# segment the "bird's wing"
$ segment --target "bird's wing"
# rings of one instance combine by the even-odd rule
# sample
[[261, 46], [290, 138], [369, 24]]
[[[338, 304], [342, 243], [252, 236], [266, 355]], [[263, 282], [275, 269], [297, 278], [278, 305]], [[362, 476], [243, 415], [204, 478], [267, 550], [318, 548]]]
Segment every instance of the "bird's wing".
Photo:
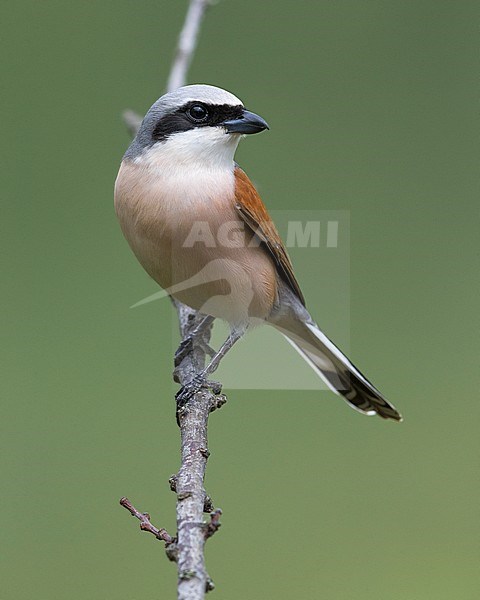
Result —
[[243, 170], [235, 166], [235, 200], [238, 213], [253, 232], [263, 242], [275, 263], [279, 274], [286, 282], [305, 307], [305, 300], [294, 274], [292, 264], [285, 247], [274, 224], [253, 184]]

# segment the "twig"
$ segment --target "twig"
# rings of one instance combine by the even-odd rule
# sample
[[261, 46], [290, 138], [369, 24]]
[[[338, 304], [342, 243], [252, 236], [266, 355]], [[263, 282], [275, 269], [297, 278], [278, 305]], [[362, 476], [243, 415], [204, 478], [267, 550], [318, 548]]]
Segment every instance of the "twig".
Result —
[[150, 521], [150, 515], [147, 513], [142, 513], [137, 510], [125, 496], [120, 499], [120, 504], [130, 512], [130, 514], [140, 520], [140, 529], [151, 533], [158, 539], [164, 541], [167, 546], [175, 542], [175, 538], [172, 538], [164, 528], [157, 529]]
[[[204, 556], [204, 545], [207, 538], [205, 531], [212, 525], [203, 523], [203, 514], [206, 509], [213, 509], [212, 501], [204, 489], [204, 477], [209, 454], [207, 440], [207, 428], [209, 413], [217, 408], [224, 396], [217, 397], [207, 390], [202, 390], [192, 397], [179, 413], [179, 422], [181, 434], [181, 467], [177, 475], [170, 479], [170, 485], [174, 488], [177, 495], [177, 508], [178, 592], [179, 600], [195, 600], [203, 598], [205, 592], [213, 589], [213, 584], [206, 571]], [[194, 338], [193, 351], [186, 356], [175, 372], [181, 385], [187, 382], [205, 365], [205, 356], [202, 345]], [[180, 325], [180, 332], [183, 340], [203, 317], [187, 307], [177, 303]], [[202, 333], [207, 343], [210, 336], [210, 328]]]
[[123, 112], [122, 117], [124, 122], [127, 127], [128, 131], [133, 138], [140, 127], [142, 121], [142, 117], [132, 110], [128, 109]]
[[179, 36], [178, 43], [167, 85], [167, 91], [172, 91], [186, 84], [186, 76], [196, 48], [199, 31], [206, 9], [210, 2], [209, 0], [191, 0], [184, 24], [183, 28]]
[[205, 531], [205, 538], [207, 539], [212, 536], [217, 532], [221, 525], [219, 520], [222, 514], [222, 510], [219, 508], [211, 512], [210, 516], [211, 518], [210, 523], [207, 524]]
[[[185, 404], [177, 414], [181, 435], [181, 466], [178, 474], [171, 477], [169, 481], [170, 487], [177, 495], [176, 511], [177, 535], [174, 539], [163, 529], [159, 530], [152, 526], [148, 513], [139, 513], [126, 498], [122, 498], [121, 504], [142, 522], [140, 527], [166, 542], [167, 556], [178, 563], [178, 600], [202, 600], [205, 594], [215, 587], [206, 570], [204, 556], [204, 544], [219, 528], [220, 509], [214, 510], [212, 501], [204, 489], [204, 477], [209, 454], [207, 440], [207, 425], [210, 412], [219, 408], [227, 401], [224, 395], [214, 395], [210, 390], [202, 389]], [[178, 43], [166, 90], [171, 91], [185, 85], [188, 70], [196, 47], [200, 25], [210, 0], [191, 0]], [[211, 326], [202, 331], [202, 343], [194, 339], [192, 350], [175, 370], [174, 379], [182, 385], [189, 382], [205, 365], [205, 347], [210, 340]], [[173, 299], [178, 315], [181, 338], [185, 339], [203, 318], [193, 310]], [[125, 111], [123, 118], [132, 137], [136, 134], [142, 121], [141, 117], [132, 111]], [[205, 523], [203, 519], [204, 512], [210, 512], [210, 523]]]
[[[174, 59], [172, 65], [167, 84], [167, 92], [172, 91], [186, 84], [188, 70], [190, 66], [197, 45], [199, 32], [202, 21], [207, 8], [212, 2], [212, 0], [190, 0], [189, 7], [185, 19], [184, 24], [179, 36]], [[122, 118], [129, 132], [133, 138], [138, 131], [142, 121], [142, 117], [137, 113], [130, 109], [123, 111]]]

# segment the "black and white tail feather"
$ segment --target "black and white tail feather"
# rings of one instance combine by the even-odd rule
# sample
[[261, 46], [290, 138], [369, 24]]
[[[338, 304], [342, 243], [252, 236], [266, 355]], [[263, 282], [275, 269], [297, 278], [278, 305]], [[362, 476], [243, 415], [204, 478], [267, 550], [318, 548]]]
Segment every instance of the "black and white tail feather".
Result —
[[270, 323], [280, 330], [289, 342], [315, 371], [333, 392], [343, 397], [350, 406], [362, 413], [368, 415], [378, 415], [383, 418], [398, 421], [402, 420], [401, 415], [333, 343], [319, 328], [305, 308], [291, 292], [284, 289], [289, 301], [282, 304], [289, 306], [288, 310], [282, 309], [280, 313], [272, 315]]

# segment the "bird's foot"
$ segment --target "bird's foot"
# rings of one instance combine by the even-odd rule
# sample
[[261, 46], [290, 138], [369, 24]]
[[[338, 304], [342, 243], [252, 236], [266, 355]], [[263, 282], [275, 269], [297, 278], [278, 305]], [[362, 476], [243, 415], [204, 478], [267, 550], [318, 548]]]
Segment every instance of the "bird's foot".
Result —
[[198, 374], [190, 381], [181, 387], [179, 391], [176, 394], [175, 398], [177, 403], [177, 407], [184, 406], [187, 401], [194, 396], [197, 392], [201, 390], [204, 385], [206, 381], [205, 377], [201, 374]]
[[177, 406], [182, 406], [199, 391], [203, 388], [212, 390], [211, 391], [216, 395], [220, 394], [222, 390], [222, 386], [220, 382], [209, 380], [207, 380], [205, 374], [199, 373], [189, 382], [181, 387], [181, 388], [177, 393], [175, 397], [176, 398]]
[[[177, 423], [180, 427], [180, 418], [185, 411], [187, 402], [198, 392], [202, 389], [209, 389], [217, 396], [221, 394], [222, 388], [222, 383], [206, 379], [206, 376], [202, 373], [195, 376], [191, 381], [181, 387], [175, 396], [176, 402], [176, 417]], [[215, 406], [215, 408], [220, 407], [226, 400], [220, 401], [219, 399], [219, 406]]]

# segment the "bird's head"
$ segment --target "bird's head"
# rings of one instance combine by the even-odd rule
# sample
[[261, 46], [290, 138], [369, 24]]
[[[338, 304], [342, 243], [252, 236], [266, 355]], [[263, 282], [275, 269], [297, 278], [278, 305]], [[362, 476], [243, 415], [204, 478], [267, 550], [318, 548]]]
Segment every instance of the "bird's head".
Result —
[[203, 162], [214, 165], [226, 162], [232, 163], [235, 150], [242, 135], [257, 133], [269, 128], [266, 121], [256, 114], [246, 110], [241, 100], [225, 90], [209, 85], [189, 85], [166, 94], [154, 103], [145, 116], [136, 137], [127, 151], [125, 157], [131, 159], [140, 159], [146, 153], [178, 162], [185, 163]]

